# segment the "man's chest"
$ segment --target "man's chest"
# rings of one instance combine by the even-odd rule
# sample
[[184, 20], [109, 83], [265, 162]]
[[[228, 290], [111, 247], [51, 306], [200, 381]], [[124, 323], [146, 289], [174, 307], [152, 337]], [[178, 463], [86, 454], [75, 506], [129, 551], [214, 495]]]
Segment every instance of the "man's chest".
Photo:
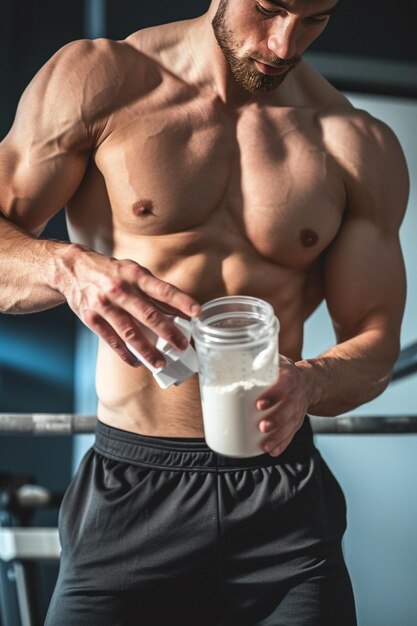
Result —
[[333, 239], [340, 225], [344, 206], [344, 188], [337, 165], [325, 149], [312, 114], [304, 111], [264, 109], [251, 109], [233, 116], [221, 109], [198, 101], [183, 107], [168, 107], [134, 116], [127, 123], [120, 117], [119, 125], [97, 151], [96, 162], [104, 178], [115, 227], [133, 234], [155, 236], [206, 228], [211, 224], [218, 229], [218, 237], [225, 237], [233, 232], [240, 233], [262, 256], [279, 261], [283, 255], [297, 263], [308, 265]]

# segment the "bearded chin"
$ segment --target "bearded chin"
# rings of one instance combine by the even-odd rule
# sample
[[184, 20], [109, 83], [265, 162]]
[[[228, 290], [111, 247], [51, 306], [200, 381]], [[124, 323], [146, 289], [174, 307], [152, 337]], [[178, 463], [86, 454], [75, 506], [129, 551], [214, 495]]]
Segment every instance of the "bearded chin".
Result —
[[226, 11], [229, 0], [221, 0], [217, 12], [213, 19], [212, 24], [213, 30], [218, 44], [221, 49], [230, 69], [232, 75], [237, 84], [249, 93], [262, 92], [268, 93], [278, 88], [285, 79], [290, 71], [295, 68], [295, 64], [290, 67], [286, 73], [278, 76], [270, 76], [257, 71], [250, 57], [239, 57], [238, 52], [239, 47], [234, 41], [232, 31], [227, 27], [226, 18]]
[[285, 73], [278, 76], [270, 76], [262, 73], [250, 66], [254, 63], [248, 58], [235, 60], [231, 60], [225, 55], [229, 65], [232, 74], [236, 82], [243, 88], [250, 93], [261, 92], [268, 93], [278, 88], [289, 74], [293, 67], [289, 68]]

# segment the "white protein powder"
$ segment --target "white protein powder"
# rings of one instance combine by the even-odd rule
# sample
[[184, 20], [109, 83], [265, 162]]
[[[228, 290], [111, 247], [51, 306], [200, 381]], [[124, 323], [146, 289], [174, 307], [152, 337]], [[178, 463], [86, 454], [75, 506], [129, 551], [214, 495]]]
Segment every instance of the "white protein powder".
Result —
[[265, 434], [260, 432], [259, 423], [263, 413], [255, 408], [256, 399], [274, 383], [266, 383], [256, 380], [248, 381], [241, 381], [227, 385], [202, 385], [202, 404], [205, 435], [207, 443], [213, 450], [227, 456], [244, 457], [256, 456], [262, 454], [261, 441], [265, 438]]

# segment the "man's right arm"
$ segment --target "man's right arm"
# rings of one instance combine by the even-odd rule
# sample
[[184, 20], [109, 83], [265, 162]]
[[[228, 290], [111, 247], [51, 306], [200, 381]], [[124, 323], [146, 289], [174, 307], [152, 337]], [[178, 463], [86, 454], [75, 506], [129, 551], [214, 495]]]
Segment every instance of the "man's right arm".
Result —
[[1, 273], [0, 306], [0, 313], [27, 313], [41, 311], [55, 306], [65, 302], [65, 297], [53, 287], [54, 266], [58, 255], [64, 251], [68, 246], [67, 244], [45, 240], [38, 240], [0, 216], [0, 268]]
[[57, 53], [40, 71], [22, 96], [12, 129], [0, 145], [0, 230], [0, 269], [2, 280], [0, 295], [0, 312], [27, 313], [50, 308], [66, 301], [83, 322], [109, 344], [122, 359], [133, 365], [137, 362], [125, 346], [127, 341], [149, 361], [157, 366], [160, 356], [143, 333], [144, 325], [177, 347], [185, 347], [181, 333], [163, 312], [167, 307], [173, 314], [192, 315], [198, 313], [198, 305], [192, 298], [153, 276], [149, 271], [130, 260], [115, 260], [75, 244], [38, 239], [46, 223], [74, 194], [83, 178], [95, 143], [106, 120], [100, 110], [108, 110], [108, 104], [90, 96], [92, 91], [98, 94], [112, 92], [95, 83], [95, 67], [103, 74], [103, 67], [111, 74], [111, 62], [107, 68], [105, 54], [107, 43], [75, 42]]
[[83, 104], [80, 98], [80, 81], [70, 63], [75, 63], [80, 54], [82, 42], [64, 47], [40, 71], [24, 92], [20, 101], [12, 129], [0, 145], [0, 258], [2, 282], [0, 294], [0, 308], [1, 312], [20, 313], [34, 312], [52, 307], [65, 301], [64, 295], [56, 289], [55, 280], [57, 258], [68, 250], [70, 244], [36, 239], [50, 218], [72, 197], [83, 177], [87, 166], [91, 144], [87, 129], [79, 115]]

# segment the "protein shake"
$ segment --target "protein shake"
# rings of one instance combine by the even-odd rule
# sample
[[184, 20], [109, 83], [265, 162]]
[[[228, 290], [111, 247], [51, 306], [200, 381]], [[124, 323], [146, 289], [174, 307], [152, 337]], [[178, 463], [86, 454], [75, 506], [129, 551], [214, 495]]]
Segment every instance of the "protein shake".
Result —
[[244, 457], [262, 455], [261, 442], [265, 435], [259, 431], [259, 422], [263, 414], [255, 408], [256, 399], [277, 380], [278, 372], [278, 322], [270, 305], [259, 299], [242, 296], [218, 298], [203, 305], [200, 317], [192, 322], [194, 339], [198, 357], [200, 385], [205, 435], [207, 443], [213, 450], [227, 456]]

